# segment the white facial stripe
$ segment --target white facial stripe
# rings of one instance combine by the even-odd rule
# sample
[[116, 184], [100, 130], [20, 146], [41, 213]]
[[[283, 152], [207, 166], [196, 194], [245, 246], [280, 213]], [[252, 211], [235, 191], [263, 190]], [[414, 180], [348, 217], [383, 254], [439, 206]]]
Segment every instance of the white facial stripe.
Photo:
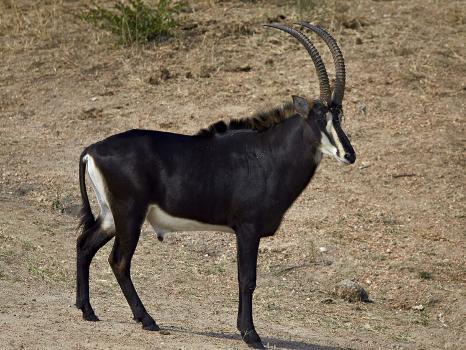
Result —
[[325, 133], [321, 133], [321, 143], [319, 147], [320, 151], [325, 154], [335, 157], [337, 156], [337, 148], [333, 146], [329, 139]]
[[328, 133], [331, 134], [336, 147], [337, 147], [339, 157], [343, 157], [346, 153], [343, 146], [334, 127], [333, 120], [333, 118], [327, 118], [327, 123], [326, 128]]
[[345, 153], [343, 146], [339, 140], [339, 139], [333, 124], [333, 118], [330, 112], [326, 114], [327, 119], [326, 130], [332, 137], [335, 141], [335, 147], [331, 142], [325, 133], [321, 132], [321, 143], [318, 149], [323, 153], [329, 155], [333, 157], [340, 162], [347, 164], [349, 164], [349, 161], [339, 155], [344, 155]]

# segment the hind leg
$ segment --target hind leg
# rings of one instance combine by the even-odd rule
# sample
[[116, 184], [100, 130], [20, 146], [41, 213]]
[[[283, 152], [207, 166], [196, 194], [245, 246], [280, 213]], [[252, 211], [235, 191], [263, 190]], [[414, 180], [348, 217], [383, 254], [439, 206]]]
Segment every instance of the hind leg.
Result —
[[152, 317], [148, 313], [138, 295], [132, 282], [130, 273], [131, 261], [139, 239], [141, 228], [144, 218], [140, 213], [145, 212], [141, 210], [132, 210], [131, 212], [127, 212], [123, 215], [115, 215], [116, 236], [112, 252], [109, 257], [109, 262], [125, 297], [133, 313], [135, 320], [142, 323], [143, 328], [147, 330], [157, 331], [160, 329]]
[[[100, 213], [98, 218], [91, 227], [84, 226], [82, 234], [78, 237], [77, 244], [77, 282], [76, 305], [83, 313], [83, 318], [90, 321], [96, 321], [98, 320], [90, 304], [89, 297], [89, 268], [92, 260], [97, 251], [109, 241], [115, 234], [113, 216], [109, 208], [103, 177], [91, 156], [88, 156], [87, 167], [87, 171], [100, 208]], [[85, 213], [89, 218], [93, 217], [91, 213]]]
[[109, 241], [114, 235], [114, 233], [109, 231], [105, 231], [101, 228], [100, 221], [97, 221], [95, 225], [82, 233], [77, 240], [77, 278], [76, 301], [76, 307], [82, 310], [84, 319], [90, 321], [99, 321], [91, 306], [89, 298], [89, 268], [92, 260], [97, 251]]

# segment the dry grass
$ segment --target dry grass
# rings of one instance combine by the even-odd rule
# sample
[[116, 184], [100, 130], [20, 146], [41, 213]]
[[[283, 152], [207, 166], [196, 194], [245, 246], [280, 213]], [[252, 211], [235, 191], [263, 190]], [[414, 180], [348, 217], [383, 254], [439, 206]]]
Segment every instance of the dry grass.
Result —
[[[461, 1], [330, 1], [308, 10], [299, 10], [292, 2], [190, 1], [175, 37], [161, 44], [117, 48], [108, 34], [94, 29], [73, 17], [89, 3], [85, 1], [0, 1], [0, 5], [0, 296], [1, 341], [7, 348], [32, 347], [47, 348], [52, 342], [68, 348], [96, 348], [111, 347], [228, 349], [240, 346], [235, 336], [236, 280], [234, 239], [227, 234], [201, 233], [170, 235], [162, 245], [146, 229], [134, 260], [134, 281], [147, 307], [171, 335], [149, 335], [130, 322], [130, 313], [106, 261], [110, 246], [99, 252], [92, 270], [91, 292], [96, 311], [105, 321], [94, 325], [83, 322], [73, 307], [74, 277], [75, 218], [68, 214], [79, 201], [75, 162], [83, 146], [121, 130], [138, 127], [193, 133], [220, 118], [240, 117], [287, 100], [291, 94], [317, 94], [317, 83], [308, 58], [299, 46], [283, 34], [261, 28], [262, 23], [272, 21], [291, 22], [300, 17], [325, 25], [339, 38], [349, 68], [345, 107], [346, 125], [359, 156], [356, 166], [343, 168], [325, 159], [310, 188], [298, 199], [277, 235], [261, 243], [258, 289], [255, 296], [257, 328], [271, 348], [311, 349], [312, 345], [356, 348], [457, 349], [464, 340], [465, 249], [465, 125], [465, 8]], [[356, 280], [367, 289], [373, 304], [351, 304], [332, 297], [333, 285], [345, 278]], [[316, 40], [317, 47], [329, 60], [327, 49]], [[321, 303], [331, 297], [334, 303]]]

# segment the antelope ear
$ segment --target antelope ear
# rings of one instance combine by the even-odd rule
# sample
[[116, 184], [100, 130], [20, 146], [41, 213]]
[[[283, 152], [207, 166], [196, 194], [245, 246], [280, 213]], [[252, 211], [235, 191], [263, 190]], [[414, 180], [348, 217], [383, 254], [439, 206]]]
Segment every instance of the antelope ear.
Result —
[[310, 105], [308, 101], [304, 98], [299, 96], [293, 95], [292, 98], [295, 111], [305, 118], [307, 117], [310, 111]]

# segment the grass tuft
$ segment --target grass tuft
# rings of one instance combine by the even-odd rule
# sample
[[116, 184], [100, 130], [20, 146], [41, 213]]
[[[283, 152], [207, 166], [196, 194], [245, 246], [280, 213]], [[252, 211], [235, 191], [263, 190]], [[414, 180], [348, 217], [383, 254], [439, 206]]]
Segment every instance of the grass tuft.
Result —
[[94, 3], [92, 8], [79, 14], [79, 18], [91, 23], [97, 27], [112, 32], [118, 36], [120, 44], [125, 45], [137, 44], [166, 38], [172, 34], [172, 30], [176, 27], [177, 23], [174, 17], [182, 8], [182, 3], [175, 3], [171, 0], [159, 0], [155, 7], [148, 6], [141, 0], [128, 0], [127, 4], [119, 1], [114, 4], [113, 10], [109, 10]]

